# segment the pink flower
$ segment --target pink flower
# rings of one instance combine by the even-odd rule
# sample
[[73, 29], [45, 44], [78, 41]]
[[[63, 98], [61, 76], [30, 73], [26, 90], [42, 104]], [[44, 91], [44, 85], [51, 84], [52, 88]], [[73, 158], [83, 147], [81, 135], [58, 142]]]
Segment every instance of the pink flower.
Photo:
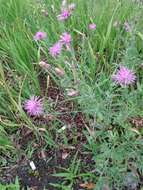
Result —
[[124, 29], [125, 27], [126, 32], [131, 32], [132, 31], [131, 27], [128, 22], [125, 22], [124, 25]]
[[90, 24], [89, 25], [89, 29], [91, 30], [95, 30], [96, 28], [96, 24], [92, 23]]
[[70, 50], [70, 44], [72, 40], [71, 35], [68, 33], [66, 32], [62, 34], [60, 38], [60, 42], [64, 45], [66, 46], [67, 50]]
[[43, 106], [42, 101], [39, 97], [35, 96], [32, 96], [30, 99], [26, 100], [25, 105], [24, 103], [24, 108], [27, 112], [29, 115], [34, 116], [38, 116], [42, 114], [43, 112]]
[[124, 66], [121, 66], [120, 68], [115, 75], [112, 76], [112, 79], [118, 84], [122, 86], [124, 86], [134, 83], [134, 82], [136, 78], [136, 77], [135, 73], [131, 70], [130, 70]]
[[61, 12], [61, 14], [57, 16], [58, 20], [62, 21], [66, 20], [71, 16], [71, 12], [67, 9], [63, 9]]
[[59, 42], [55, 43], [52, 47], [49, 48], [49, 52], [52, 57], [56, 57], [60, 55], [62, 48], [62, 44]]
[[41, 31], [37, 32], [34, 36], [34, 40], [41, 40], [46, 38], [47, 36], [48, 35], [44, 32]]
[[71, 35], [68, 33], [66, 32], [61, 35], [61, 40], [60, 41], [64, 44], [70, 44], [72, 39], [71, 40]]

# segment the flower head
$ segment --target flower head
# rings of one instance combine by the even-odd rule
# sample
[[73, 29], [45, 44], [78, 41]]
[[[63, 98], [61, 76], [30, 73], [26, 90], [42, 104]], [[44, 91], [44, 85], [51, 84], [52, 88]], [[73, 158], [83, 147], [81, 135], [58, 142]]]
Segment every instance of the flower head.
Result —
[[55, 43], [52, 47], [49, 48], [49, 52], [52, 57], [56, 57], [60, 55], [62, 48], [62, 44], [59, 42]]
[[72, 40], [71, 35], [68, 33], [66, 32], [62, 34], [60, 38], [60, 42], [64, 45], [66, 46], [67, 50], [70, 50], [70, 44]]
[[42, 101], [39, 97], [35, 96], [32, 96], [30, 99], [26, 100], [25, 105], [24, 103], [24, 108], [27, 112], [29, 115], [34, 116], [38, 116], [42, 114], [43, 112], [43, 106]]
[[115, 75], [112, 76], [112, 79], [118, 84], [122, 86], [124, 86], [134, 83], [134, 82], [136, 78], [136, 77], [135, 73], [131, 70], [130, 70], [124, 66], [121, 66], [120, 68]]
[[47, 36], [48, 35], [44, 32], [41, 31], [37, 32], [34, 36], [34, 40], [41, 40], [46, 38]]
[[61, 12], [61, 14], [57, 16], [58, 20], [62, 21], [66, 20], [71, 16], [71, 12], [67, 9], [63, 9]]
[[89, 25], [89, 29], [91, 30], [95, 30], [96, 28], [96, 24], [92, 23], [90, 24]]

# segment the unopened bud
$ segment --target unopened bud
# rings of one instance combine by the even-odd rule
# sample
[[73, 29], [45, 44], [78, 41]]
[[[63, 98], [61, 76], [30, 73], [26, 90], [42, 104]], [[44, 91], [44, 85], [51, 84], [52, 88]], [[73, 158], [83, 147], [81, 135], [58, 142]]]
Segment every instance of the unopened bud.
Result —
[[40, 62], [39, 63], [40, 67], [41, 67], [46, 70], [49, 70], [51, 67], [51, 65], [46, 63], [47, 62], [42, 61]]
[[74, 97], [79, 95], [79, 92], [76, 90], [70, 89], [69, 91], [68, 89], [67, 95], [71, 97]]
[[62, 77], [65, 75], [65, 71], [63, 69], [59, 68], [56, 67], [55, 70], [56, 74]]

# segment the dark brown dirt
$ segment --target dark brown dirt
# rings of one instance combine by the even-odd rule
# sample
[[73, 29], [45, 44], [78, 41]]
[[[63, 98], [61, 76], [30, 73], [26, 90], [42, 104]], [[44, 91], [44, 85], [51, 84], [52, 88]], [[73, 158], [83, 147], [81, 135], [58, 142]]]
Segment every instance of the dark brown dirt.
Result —
[[[74, 150], [70, 151], [65, 149], [65, 150], [56, 149], [54, 150], [50, 150], [50, 149], [45, 152], [44, 153], [44, 158], [41, 157], [38, 151], [33, 154], [33, 158], [32, 160], [36, 166], [36, 170], [34, 172], [31, 168], [29, 164], [30, 160], [26, 159], [23, 156], [23, 161], [19, 159], [19, 163], [18, 161], [15, 166], [11, 166], [7, 168], [3, 172], [3, 176], [2, 180], [0, 177], [0, 182], [3, 183], [7, 183], [14, 182], [16, 176], [18, 176], [20, 180], [21, 186], [25, 188], [28, 187], [34, 188], [34, 190], [42, 190], [45, 188], [44, 187], [49, 190], [56, 190], [59, 188], [54, 188], [51, 184], [51, 183], [56, 184], [61, 184], [64, 182], [67, 186], [69, 183], [69, 181], [64, 179], [61, 177], [54, 177], [53, 174], [55, 174], [65, 172], [65, 170], [60, 168], [64, 168], [66, 169], [70, 168], [70, 166], [77, 153], [77, 159], [75, 160], [80, 160], [80, 165], [82, 169], [81, 173], [82, 172], [87, 172], [93, 170], [95, 164], [93, 160], [91, 155], [86, 155], [82, 154], [79, 150]], [[80, 182], [81, 179], [77, 177], [75, 180], [74, 190], [78, 190]], [[62, 155], [65, 151], [69, 153], [67, 157], [63, 159]]]
[[[53, 174], [60, 173], [65, 171], [59, 168], [69, 168], [71, 163], [71, 160], [74, 158], [75, 152], [73, 152], [66, 158], [68, 159], [62, 159], [62, 151], [55, 150], [57, 151], [48, 153], [46, 159], [39, 159], [35, 154], [34, 160], [37, 170], [34, 172], [30, 171], [29, 165], [24, 166], [20, 166], [17, 171], [19, 178], [20, 176], [22, 186], [27, 186], [31, 187], [33, 186], [39, 190], [43, 190], [44, 187], [49, 190], [55, 190], [59, 188], [54, 188], [51, 184], [50, 186], [51, 183], [56, 184], [60, 184], [64, 182], [68, 185], [68, 180], [65, 181], [64, 179], [60, 177], [55, 177], [51, 175]], [[89, 162], [93, 161], [91, 159], [87, 158], [87, 160], [84, 160], [84, 163], [81, 163], [85, 165], [90, 164], [85, 162], [88, 160]], [[77, 181], [75, 178], [75, 186], [76, 184], [75, 190], [78, 189]]]

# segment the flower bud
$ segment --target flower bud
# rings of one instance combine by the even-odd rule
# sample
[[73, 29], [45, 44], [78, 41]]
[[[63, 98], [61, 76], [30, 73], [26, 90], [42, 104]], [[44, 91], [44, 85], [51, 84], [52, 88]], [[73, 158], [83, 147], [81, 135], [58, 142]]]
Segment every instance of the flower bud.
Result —
[[77, 90], [71, 89], [69, 91], [68, 89], [67, 95], [70, 97], [74, 97], [79, 95], [79, 92]]
[[63, 69], [59, 68], [56, 67], [55, 70], [56, 74], [60, 76], [61, 77], [63, 77], [65, 75], [65, 71]]
[[40, 62], [39, 63], [40, 67], [41, 67], [46, 70], [49, 70], [51, 67], [51, 65], [46, 63], [47, 62], [42, 61]]

